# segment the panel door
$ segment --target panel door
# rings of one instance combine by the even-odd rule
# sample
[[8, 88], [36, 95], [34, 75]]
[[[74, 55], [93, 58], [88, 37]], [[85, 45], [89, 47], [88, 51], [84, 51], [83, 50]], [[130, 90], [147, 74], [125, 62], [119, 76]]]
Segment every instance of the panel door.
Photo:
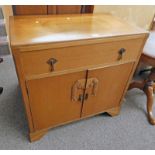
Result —
[[80, 117], [81, 112], [82, 104], [78, 98], [78, 97], [83, 95], [83, 89], [76, 90], [76, 94], [73, 94], [77, 97], [77, 101], [73, 100], [72, 95], [72, 91], [75, 84], [79, 79], [83, 79], [83, 82], [85, 82], [86, 72], [82, 71], [84, 72], [71, 73], [60, 75], [54, 75], [50, 77], [46, 77], [42, 78], [28, 80], [26, 83], [27, 85], [28, 93], [30, 104], [34, 126], [35, 130], [39, 130], [47, 128], [56, 126], [63, 123], [68, 122], [79, 119]]
[[13, 11], [14, 15], [39, 15], [56, 14], [72, 14], [89, 13], [93, 13], [94, 6], [92, 5], [13, 5]]
[[73, 14], [88, 13], [93, 13], [94, 7], [94, 5], [48, 5], [48, 14]]
[[80, 14], [82, 10], [82, 5], [49, 5], [48, 8], [48, 14]]
[[14, 15], [47, 15], [47, 5], [14, 5], [13, 8]]
[[134, 63], [128, 63], [120, 65], [119, 65], [102, 68], [100, 68], [88, 70], [87, 82], [86, 86], [87, 86], [85, 93], [85, 101], [83, 105], [82, 116], [83, 117], [88, 116], [94, 114], [100, 113], [112, 108], [118, 107], [120, 104], [120, 100], [125, 89], [129, 78], [129, 76], [132, 70], [133, 66]]

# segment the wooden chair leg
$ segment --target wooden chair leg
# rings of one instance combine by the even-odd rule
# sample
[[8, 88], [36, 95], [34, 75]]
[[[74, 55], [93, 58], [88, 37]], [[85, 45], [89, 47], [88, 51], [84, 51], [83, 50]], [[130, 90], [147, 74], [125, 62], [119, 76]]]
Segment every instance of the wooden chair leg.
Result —
[[129, 90], [134, 88], [138, 88], [142, 90], [143, 90], [145, 83], [145, 81], [135, 81], [131, 83], [128, 89]]
[[153, 86], [148, 86], [147, 89], [146, 87], [144, 91], [147, 97], [147, 106], [148, 118], [149, 122], [153, 125], [155, 125], [155, 120], [153, 116], [153, 111], [152, 113], [154, 99], [152, 98], [154, 97], [153, 90]]
[[153, 85], [153, 91], [155, 94], [155, 82]]
[[153, 116], [153, 111], [152, 113], [154, 99], [153, 96], [154, 96], [155, 84], [154, 85], [153, 81], [149, 80], [143, 80], [145, 81], [140, 81], [132, 82], [129, 87], [128, 90], [135, 88], [138, 88], [144, 91], [146, 95], [147, 99], [147, 108], [148, 118], [149, 122], [153, 125], [155, 125], [155, 120]]

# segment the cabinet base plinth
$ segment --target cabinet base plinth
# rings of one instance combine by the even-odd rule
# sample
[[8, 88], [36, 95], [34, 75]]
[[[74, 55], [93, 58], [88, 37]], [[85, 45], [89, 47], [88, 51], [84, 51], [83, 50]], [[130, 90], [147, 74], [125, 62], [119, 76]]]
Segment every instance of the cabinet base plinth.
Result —
[[30, 142], [33, 142], [38, 140], [42, 138], [48, 131], [49, 130], [43, 130], [45, 131], [40, 131], [34, 132], [29, 134]]
[[120, 107], [115, 107], [117, 108], [113, 108], [107, 111], [106, 111], [109, 115], [113, 117], [119, 115], [120, 111]]

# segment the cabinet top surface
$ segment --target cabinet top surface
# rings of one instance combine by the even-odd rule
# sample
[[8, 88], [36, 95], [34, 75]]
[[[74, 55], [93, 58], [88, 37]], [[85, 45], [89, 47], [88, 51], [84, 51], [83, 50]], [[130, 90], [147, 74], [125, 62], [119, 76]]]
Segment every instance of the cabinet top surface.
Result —
[[72, 15], [51, 15], [29, 16], [11, 16], [10, 19], [10, 41], [12, 46], [29, 45], [45, 43], [55, 43], [68, 41], [85, 40], [101, 38], [113, 37], [117, 36], [130, 35], [145, 33], [147, 33], [147, 32], [141, 29], [127, 23], [119, 18], [113, 16], [109, 14], [76, 14]]

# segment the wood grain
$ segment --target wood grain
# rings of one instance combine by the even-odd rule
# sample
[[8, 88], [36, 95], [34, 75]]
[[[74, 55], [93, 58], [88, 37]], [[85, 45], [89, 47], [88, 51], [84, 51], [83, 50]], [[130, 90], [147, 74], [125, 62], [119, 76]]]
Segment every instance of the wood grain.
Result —
[[[135, 39], [123, 41], [117, 41], [112, 43], [94, 44], [81, 46], [77, 46], [64, 48], [44, 50], [29, 52], [24, 52], [20, 54], [20, 57], [24, 72], [26, 76], [37, 74], [50, 73], [51, 71], [51, 67], [47, 62], [50, 58], [54, 58], [57, 59], [57, 63], [54, 66], [55, 70], [53, 71], [60, 71], [64, 70], [75, 69], [81, 67], [100, 64], [104, 64], [117, 63], [129, 61], [135, 61], [139, 53], [139, 48], [140, 48], [143, 41], [143, 39], [139, 38], [141, 39]], [[119, 58], [119, 50], [122, 48], [126, 49], [126, 51], [123, 56], [121, 60], [117, 59]], [[134, 45], [134, 49], [132, 48]], [[32, 65], [33, 62], [33, 67]]]
[[[76, 73], [66, 74], [57, 76], [38, 79], [31, 80], [26, 82], [28, 90], [29, 99], [31, 107], [32, 115], [34, 122], [34, 126], [35, 130], [39, 130], [60, 124], [64, 122], [68, 122], [70, 120], [80, 119], [81, 105], [82, 104], [78, 101], [76, 102], [72, 101], [71, 96], [72, 87], [75, 82], [79, 79], [85, 79], [87, 73], [83, 72]], [[83, 95], [83, 90], [79, 90], [78, 93]]]
[[56, 8], [56, 14], [80, 14], [81, 12], [82, 6], [80, 5], [57, 5]]
[[126, 22], [120, 19], [109, 14], [75, 14], [73, 15], [63, 15], [29, 16], [18, 16], [10, 17], [11, 29], [10, 27], [11, 39], [11, 45], [14, 46], [25, 45], [29, 46], [51, 42], [54, 43], [60, 43], [64, 42], [81, 40], [90, 39], [100, 39], [98, 38], [107, 39], [105, 38], [127, 35], [140, 34], [145, 33], [145, 31], [141, 29], [126, 23]]
[[110, 109], [114, 107], [119, 107], [119, 106], [121, 95], [123, 92], [125, 88], [131, 71], [134, 63], [128, 63], [126, 64], [120, 65], [103, 68], [94, 68], [88, 70], [88, 78], [90, 78], [94, 77], [98, 79], [98, 89], [97, 94], [96, 96], [92, 95], [91, 94], [92, 89], [88, 89], [84, 92], [88, 94], [89, 94], [89, 96], [86, 102], [83, 104], [82, 117], [93, 114], [94, 113], [98, 113], [105, 110], [106, 109]]

